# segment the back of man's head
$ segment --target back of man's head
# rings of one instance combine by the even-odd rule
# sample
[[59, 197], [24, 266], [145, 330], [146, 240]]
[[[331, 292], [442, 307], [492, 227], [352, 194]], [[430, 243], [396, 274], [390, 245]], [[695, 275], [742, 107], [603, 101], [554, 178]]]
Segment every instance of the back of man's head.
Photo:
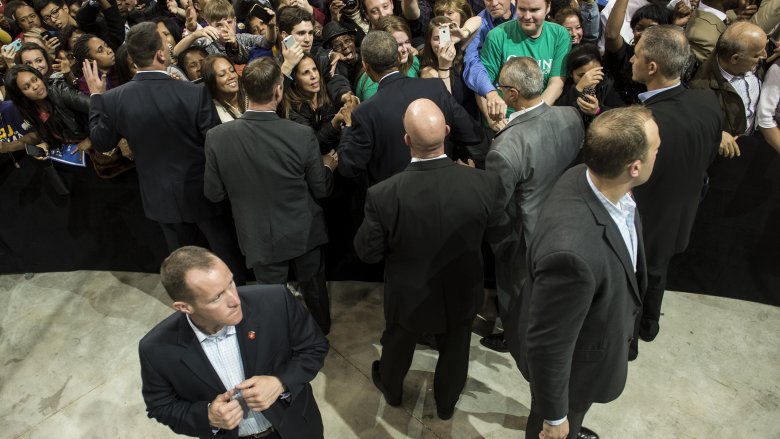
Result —
[[175, 302], [181, 301], [186, 302], [192, 300], [192, 295], [189, 287], [186, 281], [187, 273], [191, 270], [202, 270], [207, 271], [213, 267], [218, 258], [212, 253], [206, 249], [195, 246], [186, 246], [173, 251], [162, 263], [160, 272], [161, 282], [169, 296]]
[[644, 62], [647, 64], [655, 62], [661, 75], [667, 79], [671, 80], [680, 78], [691, 54], [688, 41], [681, 29], [673, 25], [659, 25], [647, 28], [643, 33], [640, 42], [642, 46], [641, 54], [644, 58]]
[[529, 100], [541, 95], [543, 84], [543, 75], [538, 65], [537, 61], [530, 57], [522, 56], [524, 57], [513, 57], [507, 60], [502, 69], [500, 76], [502, 84], [516, 89], [519, 94], [523, 99]]
[[289, 35], [293, 33], [293, 28], [302, 22], [311, 22], [313, 25], [314, 19], [312, 14], [298, 7], [290, 6], [281, 7], [277, 12], [277, 23], [280, 33], [284, 32]]
[[235, 19], [236, 17], [235, 9], [231, 3], [225, 0], [210, 0], [203, 9], [202, 14], [207, 23], [213, 24], [225, 19]]
[[150, 22], [142, 22], [132, 27], [127, 34], [126, 42], [128, 53], [138, 68], [148, 67], [154, 62], [157, 51], [163, 50], [163, 42], [157, 30], [157, 24]]
[[361, 47], [361, 52], [362, 58], [365, 64], [378, 74], [386, 73], [398, 68], [398, 45], [395, 39], [390, 33], [383, 31], [371, 31], [363, 40]]
[[265, 104], [270, 102], [274, 98], [275, 86], [282, 83], [282, 75], [280, 67], [274, 59], [270, 57], [262, 57], [254, 60], [247, 65], [243, 72], [243, 78], [245, 91], [250, 101], [257, 104]]
[[583, 149], [583, 161], [594, 174], [607, 179], [613, 179], [619, 176], [626, 170], [628, 165], [637, 160], [645, 161], [648, 151], [648, 141], [645, 129], [645, 123], [653, 118], [650, 110], [642, 106], [635, 105], [628, 107], [614, 109], [603, 113], [593, 120], [587, 132], [585, 145]]
[[404, 126], [406, 133], [405, 140], [412, 150], [413, 155], [426, 155], [431, 154], [439, 150], [443, 153], [443, 143], [450, 128], [446, 124], [445, 117], [440, 108], [432, 101], [428, 99], [417, 99], [408, 106], [403, 119]]

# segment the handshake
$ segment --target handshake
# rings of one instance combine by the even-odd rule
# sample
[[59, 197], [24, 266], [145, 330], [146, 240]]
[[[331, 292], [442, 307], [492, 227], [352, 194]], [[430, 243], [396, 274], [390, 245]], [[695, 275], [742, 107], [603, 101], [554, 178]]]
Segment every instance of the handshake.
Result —
[[322, 156], [323, 164], [332, 171], [335, 171], [338, 165], [338, 156], [334, 148], [326, 154]]

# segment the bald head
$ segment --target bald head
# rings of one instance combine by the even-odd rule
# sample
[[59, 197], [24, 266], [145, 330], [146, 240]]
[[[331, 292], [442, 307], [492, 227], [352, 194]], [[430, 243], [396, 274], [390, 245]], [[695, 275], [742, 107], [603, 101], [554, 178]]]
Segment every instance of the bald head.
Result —
[[445, 138], [449, 132], [449, 128], [446, 124], [445, 116], [437, 105], [432, 101], [428, 99], [419, 99], [412, 102], [408, 107], [404, 115], [405, 141], [410, 146], [413, 157], [428, 157], [444, 154], [444, 143]]
[[716, 46], [716, 53], [721, 66], [731, 74], [738, 75], [754, 70], [760, 60], [766, 58], [767, 35], [760, 27], [749, 22], [741, 21], [733, 24], [726, 29], [720, 37]]

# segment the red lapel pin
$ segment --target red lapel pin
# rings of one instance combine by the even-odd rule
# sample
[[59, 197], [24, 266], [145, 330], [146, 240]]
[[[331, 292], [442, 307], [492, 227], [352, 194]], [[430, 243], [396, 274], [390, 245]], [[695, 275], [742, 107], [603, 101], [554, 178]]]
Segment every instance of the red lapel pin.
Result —
[[248, 334], [248, 339], [251, 340], [255, 340], [256, 336], [256, 333], [253, 331], [249, 331]]

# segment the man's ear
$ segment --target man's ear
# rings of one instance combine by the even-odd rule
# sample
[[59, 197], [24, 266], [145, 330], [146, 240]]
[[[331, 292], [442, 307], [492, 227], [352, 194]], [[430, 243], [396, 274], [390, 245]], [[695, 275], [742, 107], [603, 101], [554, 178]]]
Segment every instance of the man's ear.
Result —
[[404, 142], [407, 146], [411, 147], [411, 139], [408, 133], [405, 133], [404, 136]]
[[450, 134], [450, 132], [451, 130], [449, 125], [445, 125], [445, 137]]
[[733, 54], [729, 60], [729, 63], [733, 65], [737, 64], [739, 62], [740, 54]]
[[641, 168], [642, 164], [641, 160], [635, 160], [635, 161], [630, 164], [629, 163], [628, 169], [629, 175], [633, 178], [635, 178], [639, 176], [639, 172]]
[[157, 50], [155, 54], [155, 58], [159, 63], [164, 64], [167, 58], [167, 56], [165, 52], [165, 50]]
[[173, 308], [180, 312], [187, 314], [192, 314], [193, 310], [191, 305], [189, 303], [181, 301], [175, 301], [172, 305]]
[[658, 73], [659, 69], [658, 64], [654, 61], [653, 61], [648, 64], [648, 68], [647, 69], [648, 75], [654, 75]]
[[288, 36], [287, 32], [283, 31], [279, 31], [278, 36], [280, 42], [282, 41]]

